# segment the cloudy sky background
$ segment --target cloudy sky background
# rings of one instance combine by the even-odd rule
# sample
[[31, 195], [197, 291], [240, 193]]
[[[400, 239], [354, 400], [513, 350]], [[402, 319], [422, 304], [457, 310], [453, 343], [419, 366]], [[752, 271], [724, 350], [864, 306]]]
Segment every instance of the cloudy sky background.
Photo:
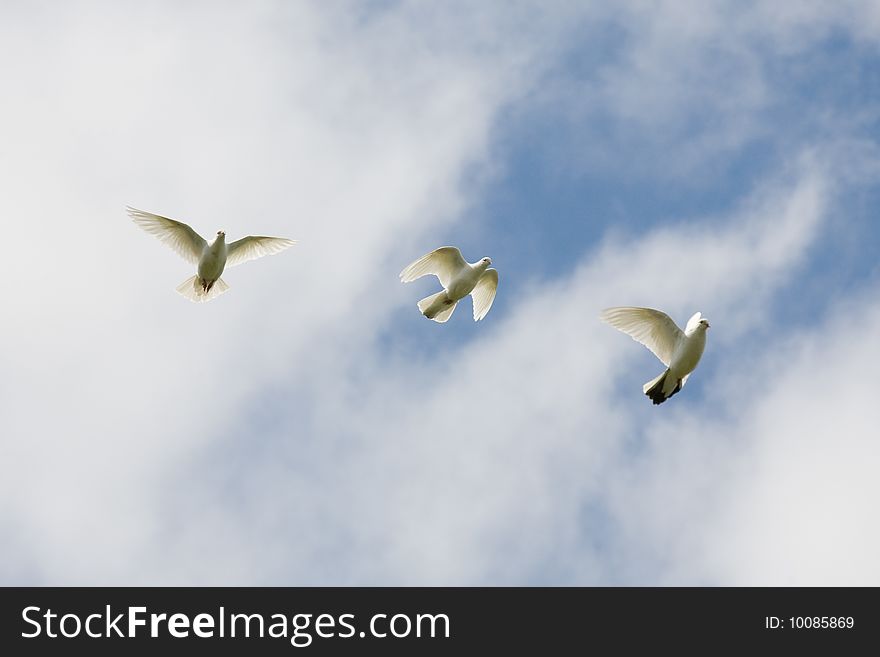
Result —
[[[880, 6], [875, 2], [632, 2], [547, 2], [3, 3], [0, 7], [0, 161], [4, 249], [0, 264], [0, 584], [59, 585], [880, 585], [878, 366], [880, 362]], [[231, 291], [208, 305], [189, 304], [173, 291], [192, 268], [125, 217], [126, 204], [185, 220], [204, 235], [276, 234], [300, 240], [289, 252], [226, 272]], [[661, 307], [682, 324], [697, 309], [712, 321], [706, 355], [681, 395], [656, 408], [640, 392], [662, 367], [648, 351], [596, 319], [609, 304]], [[410, 261], [440, 244], [457, 244], [470, 262], [488, 254], [500, 273], [499, 296], [484, 322], [472, 322], [469, 300], [446, 326], [424, 320], [414, 303], [438, 287], [432, 278], [401, 286], [396, 275]]]

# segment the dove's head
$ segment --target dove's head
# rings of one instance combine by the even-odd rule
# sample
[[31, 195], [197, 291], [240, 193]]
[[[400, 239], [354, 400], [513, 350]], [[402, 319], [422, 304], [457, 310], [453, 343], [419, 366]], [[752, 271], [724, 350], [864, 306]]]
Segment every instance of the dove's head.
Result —
[[480, 267], [485, 268], [483, 269], [488, 268], [491, 263], [491, 259], [488, 257], [484, 257], [478, 263]]
[[223, 230], [219, 230], [218, 232], [217, 230], [217, 236], [220, 237], [225, 237], [225, 233]]
[[684, 331], [686, 335], [691, 335], [698, 330], [704, 331], [709, 328], [709, 321], [704, 317], [702, 317], [700, 312], [696, 312], [689, 320]]

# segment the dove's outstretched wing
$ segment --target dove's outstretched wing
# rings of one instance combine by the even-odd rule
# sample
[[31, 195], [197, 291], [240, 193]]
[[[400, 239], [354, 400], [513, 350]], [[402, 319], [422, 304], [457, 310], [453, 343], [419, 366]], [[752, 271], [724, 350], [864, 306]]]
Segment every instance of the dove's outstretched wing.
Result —
[[458, 248], [449, 246], [445, 246], [434, 250], [410, 264], [399, 274], [402, 282], [407, 283], [429, 274], [436, 275], [444, 289], [448, 286], [455, 274], [467, 265]]
[[134, 222], [147, 232], [155, 236], [170, 247], [186, 260], [193, 264], [198, 264], [206, 244], [205, 240], [189, 226], [181, 222], [168, 218], [133, 208], [127, 207], [128, 213]]
[[276, 254], [296, 244], [295, 240], [275, 237], [257, 236], [249, 236], [232, 242], [228, 245], [226, 266], [230, 267], [265, 256]]
[[677, 345], [684, 338], [684, 334], [670, 317], [663, 312], [649, 308], [631, 307], [615, 307], [604, 310], [600, 315], [600, 319], [628, 335], [651, 350], [668, 368]]
[[473, 312], [474, 320], [478, 321], [485, 317], [492, 305], [495, 297], [498, 283], [498, 273], [496, 269], [490, 268], [485, 271], [472, 291], [471, 294], [473, 302]]

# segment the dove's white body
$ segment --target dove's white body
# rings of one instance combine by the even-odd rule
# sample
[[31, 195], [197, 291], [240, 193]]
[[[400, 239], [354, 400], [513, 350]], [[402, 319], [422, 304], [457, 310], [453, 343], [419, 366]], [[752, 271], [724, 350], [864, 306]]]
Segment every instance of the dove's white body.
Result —
[[424, 309], [423, 314], [430, 317], [441, 311], [444, 307], [463, 299], [471, 293], [490, 264], [480, 261], [476, 263], [466, 263], [467, 267], [461, 269], [444, 290], [444, 294], [435, 301], [431, 306]]
[[706, 342], [706, 327], [700, 323], [695, 327], [691, 327], [679, 336], [675, 350], [666, 372], [643, 386], [643, 392], [647, 393], [652, 387], [663, 379], [659, 389], [663, 396], [662, 400], [667, 399], [677, 392], [676, 387], [680, 390], [690, 374], [697, 366], [702, 356]]
[[705, 326], [699, 324], [698, 326], [683, 334], [683, 338], [679, 340], [677, 347], [669, 366], [670, 372], [678, 378], [682, 378], [693, 371], [698, 364], [705, 348], [706, 340], [706, 333]]
[[401, 272], [400, 277], [403, 282], [410, 282], [424, 275], [432, 274], [437, 276], [445, 289], [419, 301], [417, 306], [424, 316], [437, 322], [446, 322], [451, 316], [458, 302], [470, 294], [474, 298], [474, 320], [479, 321], [487, 314], [494, 300], [498, 279], [497, 270], [489, 268], [491, 260], [486, 257], [475, 263], [466, 262], [457, 248], [448, 246], [438, 248], [412, 263]]
[[226, 245], [224, 231], [218, 231], [216, 239], [209, 244], [187, 224], [158, 215], [128, 207], [129, 213], [135, 223], [167, 244], [186, 260], [197, 265], [197, 273], [176, 287], [178, 293], [195, 302], [207, 301], [228, 290], [228, 285], [220, 278], [225, 268], [267, 255], [275, 254], [295, 244], [291, 239], [261, 236], [249, 236]]
[[684, 332], [664, 313], [653, 309], [633, 307], [608, 308], [601, 314], [600, 318], [647, 347], [667, 366], [666, 370], [643, 386], [643, 391], [655, 404], [659, 404], [680, 391], [700, 361], [706, 345], [706, 332], [709, 327], [708, 321], [698, 312], [691, 317]]
[[198, 263], [198, 275], [204, 281], [208, 281], [213, 282], [220, 278], [225, 268], [228, 254], [228, 248], [225, 242], [225, 235], [222, 234], [217, 236], [213, 243], [205, 246]]

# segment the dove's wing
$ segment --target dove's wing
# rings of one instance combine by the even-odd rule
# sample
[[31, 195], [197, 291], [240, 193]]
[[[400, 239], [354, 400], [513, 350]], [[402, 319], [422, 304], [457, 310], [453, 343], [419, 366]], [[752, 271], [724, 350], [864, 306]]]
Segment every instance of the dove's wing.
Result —
[[485, 317], [492, 305], [495, 297], [498, 283], [498, 273], [496, 269], [490, 268], [485, 271], [472, 291], [473, 309], [474, 320], [478, 321]]
[[155, 236], [169, 246], [186, 260], [194, 264], [198, 264], [207, 242], [187, 225], [181, 222], [130, 207], [126, 208], [133, 221], [147, 232]]
[[458, 248], [449, 246], [443, 246], [429, 253], [407, 266], [400, 274], [401, 281], [405, 283], [415, 280], [425, 275], [432, 274], [437, 276], [442, 286], [446, 288], [456, 273], [467, 265]]
[[260, 236], [249, 236], [232, 242], [228, 245], [226, 266], [230, 267], [265, 256], [277, 254], [295, 244], [295, 240], [283, 238]]
[[625, 333], [649, 349], [668, 367], [678, 342], [684, 338], [684, 334], [670, 317], [661, 311], [647, 308], [633, 307], [617, 307], [605, 309], [599, 317], [612, 326]]

